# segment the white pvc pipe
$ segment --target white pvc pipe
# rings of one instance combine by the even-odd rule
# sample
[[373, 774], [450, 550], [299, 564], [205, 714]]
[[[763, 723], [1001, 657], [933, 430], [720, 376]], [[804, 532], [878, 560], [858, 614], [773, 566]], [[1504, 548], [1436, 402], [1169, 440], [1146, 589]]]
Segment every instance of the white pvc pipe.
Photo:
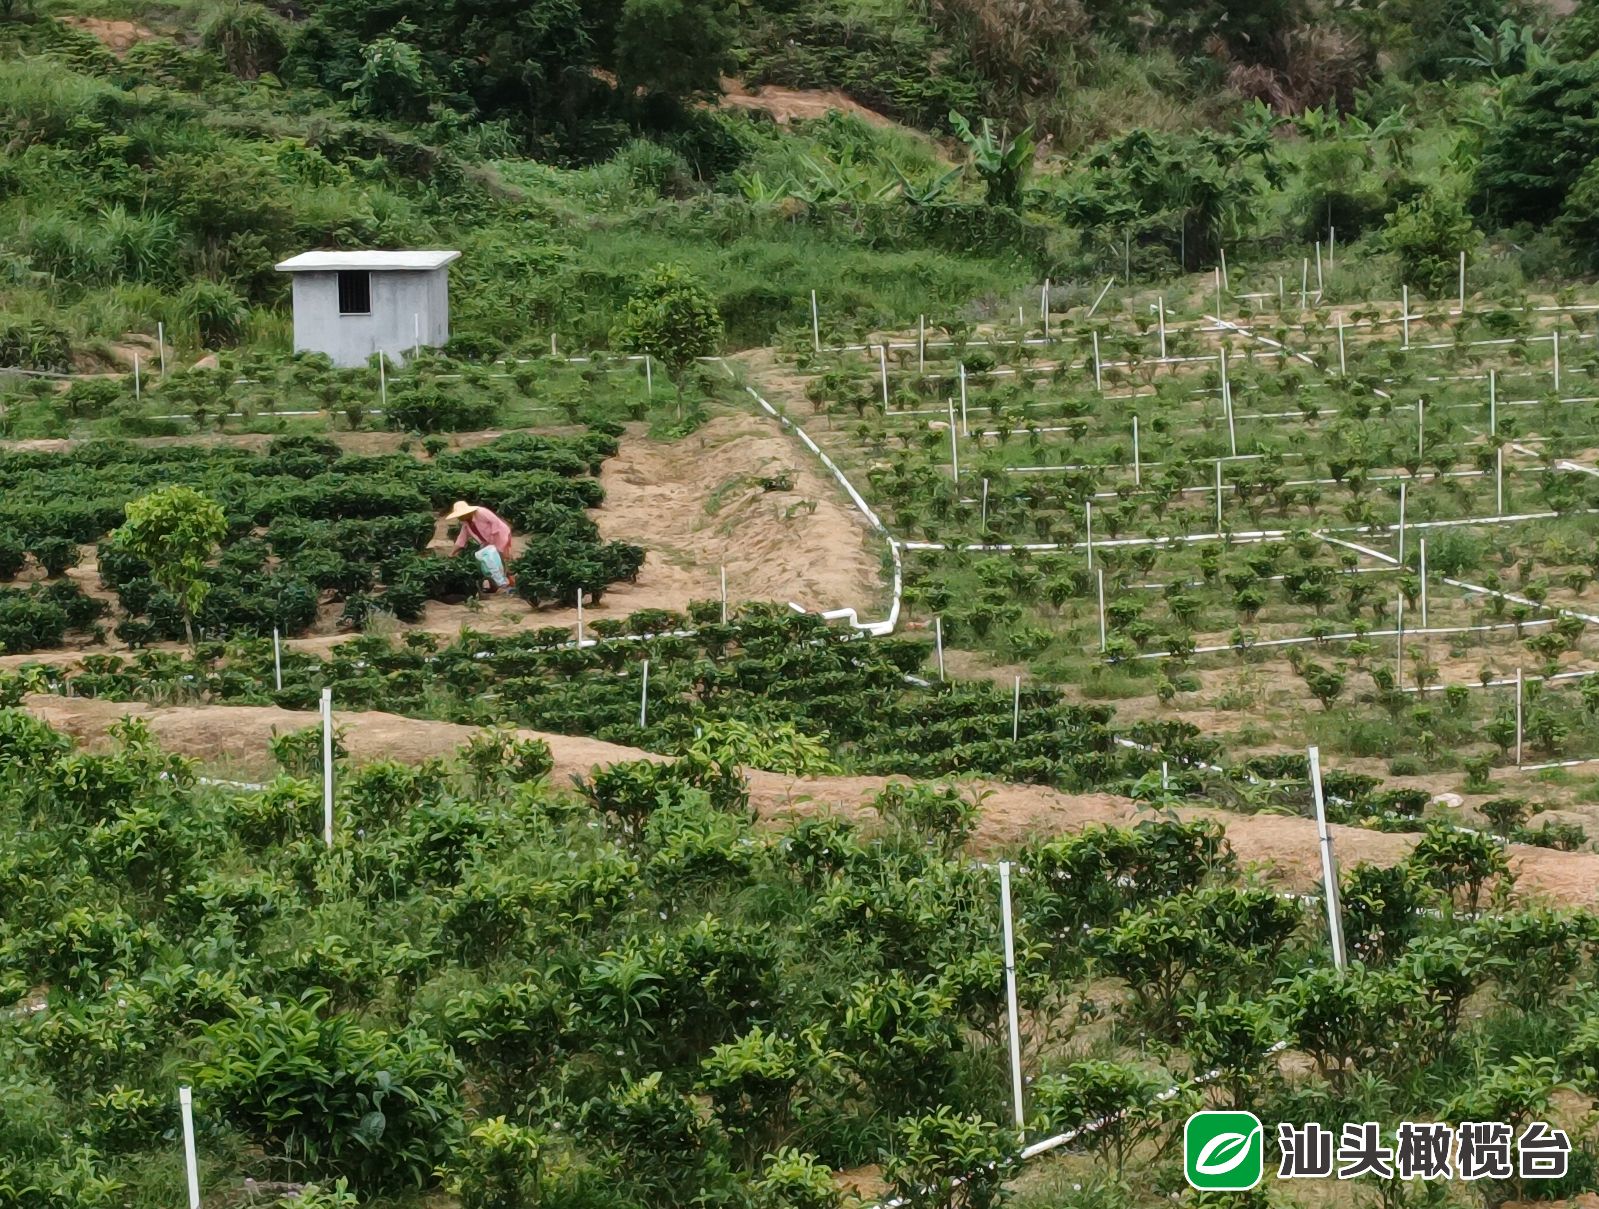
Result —
[[811, 314], [813, 333], [813, 351], [820, 352], [819, 323], [819, 317], [816, 290], [812, 289], [810, 293]]
[[1419, 554], [1420, 608], [1421, 625], [1424, 630], [1428, 625], [1428, 592], [1426, 538], [1418, 538]]
[[576, 613], [577, 641], [580, 648], [584, 642], [584, 606], [583, 601], [584, 593], [582, 588], [577, 588], [576, 593]]
[[1402, 480], [1399, 485], [1397, 542], [1398, 562], [1403, 563], [1405, 551], [1407, 483]]
[[653, 398], [653, 384], [652, 357], [646, 353], [645, 361], [647, 396]]
[[934, 622], [936, 655], [940, 683], [945, 680], [945, 671], [944, 652], [942, 634], [941, 617], [935, 615]]
[[1113, 275], [1107, 281], [1097, 297], [1094, 303], [1087, 313], [1084, 319], [1091, 319], [1111, 287], [1115, 279]]
[[639, 729], [645, 728], [647, 724], [647, 714], [649, 679], [649, 659], [644, 659], [642, 665], [641, 696], [639, 718]]
[[1095, 385], [1096, 391], [1103, 392], [1102, 375], [1102, 367], [1099, 337], [1097, 330], [1092, 333], [1093, 359], [1094, 363]]
[[275, 625], [273, 632], [274, 685], [276, 691], [281, 692], [282, 686], [281, 642], [279, 629]]
[[952, 471], [952, 480], [958, 484], [959, 476], [958, 443], [959, 435], [956, 430], [953, 400], [948, 400], [948, 417]]
[[332, 696], [332, 688], [323, 688], [321, 694], [324, 828], [323, 832], [325, 843], [331, 849], [334, 841], [334, 782]]
[[879, 350], [880, 368], [882, 388], [882, 400], [885, 413], [889, 405], [889, 384], [886, 360], [886, 345], [879, 344]]
[[1466, 254], [1463, 249], [1459, 254], [1459, 313], [1464, 316], [1465, 310], [1466, 286]]
[[1105, 603], [1104, 570], [1102, 566], [1097, 569], [1098, 616], [1101, 654], [1107, 650], [1107, 633]]
[[1223, 497], [1222, 464], [1218, 459], [1215, 464], [1215, 478], [1216, 484], [1215, 488], [1216, 506], [1216, 531], [1219, 536], [1223, 531]]
[[1347, 371], [1344, 324], [1342, 313], [1340, 312], [1337, 325], [1337, 337], [1339, 357], [1339, 372], [1341, 377], [1347, 377]]
[[1014, 744], [1019, 738], [1019, 708], [1020, 686], [1020, 678], [1017, 674], [1014, 678], [1013, 697], [1013, 730], [1012, 739]]
[[965, 365], [962, 361], [959, 371], [960, 396], [962, 435], [970, 436], [967, 419], [967, 375]]
[[1010, 1061], [1015, 1125], [1018, 1131], [1022, 1131], [1025, 1123], [1018, 1002], [1017, 997], [1013, 922], [1010, 887], [1010, 863], [1003, 861], [999, 863], [1001, 889]]
[[1523, 762], [1524, 677], [1522, 667], [1518, 667], [1516, 674], [1515, 731], [1515, 745], [1516, 763], [1519, 768]]
[[160, 372], [163, 379], [166, 375], [167, 369], [165, 351], [164, 322], [158, 322], [158, 348], [160, 360]]
[[1560, 337], [1560, 332], [1557, 326], [1552, 335], [1553, 363], [1553, 383], [1556, 393], [1561, 389]]
[[925, 354], [926, 348], [925, 315], [919, 315], [918, 324], [918, 372], [925, 372]]
[[1308, 753], [1322, 868], [1325, 901], [1331, 945], [1335, 968], [1342, 972], [1346, 964], [1336, 863], [1333, 851], [1332, 840], [1326, 817], [1323, 786], [1318, 747], [1310, 746]]
[[192, 1092], [190, 1086], [179, 1087], [180, 1110], [183, 1138], [189, 1209], [200, 1209], [201, 1204], [195, 1135], [192, 1106]]
[[133, 361], [134, 379], [136, 403], [142, 400], [142, 385], [141, 381], [140, 354], [136, 351], [133, 355]]
[[1141, 486], [1140, 438], [1139, 431], [1139, 417], [1134, 413], [1132, 421], [1133, 466], [1135, 478], [1135, 485]]
[[1092, 505], [1092, 501], [1085, 501], [1085, 543], [1087, 554], [1087, 565], [1089, 569], [1093, 569]]
[[1410, 346], [1410, 319], [1408, 297], [1408, 286], [1402, 286], [1402, 347], [1407, 350]]
[[1164, 296], [1160, 295], [1157, 302], [1158, 310], [1159, 349], [1160, 359], [1164, 361], [1167, 357], [1166, 317], [1164, 303]]

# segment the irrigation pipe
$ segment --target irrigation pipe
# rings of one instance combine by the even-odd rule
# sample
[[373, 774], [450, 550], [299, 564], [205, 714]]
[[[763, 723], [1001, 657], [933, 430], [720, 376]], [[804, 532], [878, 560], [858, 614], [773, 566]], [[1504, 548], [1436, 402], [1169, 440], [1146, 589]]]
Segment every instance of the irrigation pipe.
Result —
[[[894, 574], [890, 612], [885, 620], [878, 622], [861, 622], [853, 608], [834, 609], [820, 614], [826, 619], [841, 619], [874, 636], [883, 636], [893, 633], [897, 626], [902, 603], [903, 579], [901, 545], [836, 464], [802, 428], [775, 408], [750, 385], [744, 388], [765, 412], [794, 434], [823, 464], [845, 491], [868, 522], [887, 542], [893, 563]], [[723, 365], [731, 377], [733, 373], [723, 360]]]

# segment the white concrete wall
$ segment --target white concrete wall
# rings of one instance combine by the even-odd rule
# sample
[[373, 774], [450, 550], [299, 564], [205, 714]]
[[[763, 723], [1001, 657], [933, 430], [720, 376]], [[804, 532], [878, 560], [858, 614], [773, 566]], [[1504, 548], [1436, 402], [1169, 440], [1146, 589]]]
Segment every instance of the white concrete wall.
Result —
[[416, 343], [420, 324], [420, 343], [425, 347], [441, 347], [449, 338], [447, 267], [429, 271], [372, 271], [370, 315], [339, 315], [337, 272], [296, 272], [293, 277], [294, 350], [325, 353], [340, 367], [362, 367], [380, 350], [396, 361], [407, 359]]

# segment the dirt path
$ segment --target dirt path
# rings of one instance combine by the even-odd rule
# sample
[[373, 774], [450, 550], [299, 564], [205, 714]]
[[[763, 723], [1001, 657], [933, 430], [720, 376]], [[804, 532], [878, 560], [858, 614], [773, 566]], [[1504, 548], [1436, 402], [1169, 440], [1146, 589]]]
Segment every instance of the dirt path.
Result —
[[858, 117], [869, 124], [884, 129], [901, 128], [889, 118], [857, 102], [838, 90], [793, 89], [772, 85], [757, 85], [752, 89], [734, 78], [722, 77], [722, 95], [717, 103], [722, 107], [766, 112], [779, 124], [825, 117], [830, 112], [839, 111]]
[[[221, 706], [171, 707], [39, 695], [26, 698], [26, 709], [66, 734], [91, 745], [102, 740], [110, 724], [129, 714], [145, 719], [162, 746], [240, 776], [267, 776], [272, 770], [267, 746], [272, 735], [314, 724], [317, 715], [268, 707]], [[982, 796], [982, 814], [971, 848], [980, 854], [1013, 847], [1025, 840], [1071, 832], [1093, 824], [1127, 823], [1140, 817], [1136, 802], [1111, 794], [1064, 794], [1045, 787], [975, 780], [965, 783]], [[1179, 812], [1185, 817], [1210, 817], [1222, 823], [1241, 864], [1256, 867], [1275, 885], [1311, 892], [1319, 885], [1320, 869], [1314, 823], [1303, 818], [1190, 809]], [[844, 776], [797, 778], [759, 770], [747, 771], [752, 803], [763, 818], [780, 819], [833, 811], [849, 817], [871, 817], [869, 802], [893, 778]], [[354, 761], [387, 758], [411, 762], [449, 754], [475, 733], [475, 728], [375, 712], [341, 712], [336, 716]], [[1566, 907], [1599, 907], [1599, 855], [1513, 845], [1511, 851], [1521, 894]], [[555, 761], [552, 782], [559, 786], [599, 765], [640, 758], [660, 758], [639, 750], [591, 739], [520, 731], [548, 742]], [[1404, 859], [1415, 837], [1334, 825], [1334, 846], [1344, 868], [1363, 860], [1386, 866]]]

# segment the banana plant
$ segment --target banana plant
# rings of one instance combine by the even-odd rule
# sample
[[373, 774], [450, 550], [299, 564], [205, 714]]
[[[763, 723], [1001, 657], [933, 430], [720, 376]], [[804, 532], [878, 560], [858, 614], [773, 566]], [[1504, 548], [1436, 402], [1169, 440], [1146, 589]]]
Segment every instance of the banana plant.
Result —
[[957, 111], [952, 110], [949, 115], [950, 126], [968, 149], [972, 164], [986, 184], [988, 205], [1017, 209], [1021, 206], [1022, 189], [1031, 170], [1035, 146], [1032, 124], [1012, 138], [1002, 133], [996, 137], [989, 119], [983, 119], [980, 131], [974, 131], [968, 120]]

